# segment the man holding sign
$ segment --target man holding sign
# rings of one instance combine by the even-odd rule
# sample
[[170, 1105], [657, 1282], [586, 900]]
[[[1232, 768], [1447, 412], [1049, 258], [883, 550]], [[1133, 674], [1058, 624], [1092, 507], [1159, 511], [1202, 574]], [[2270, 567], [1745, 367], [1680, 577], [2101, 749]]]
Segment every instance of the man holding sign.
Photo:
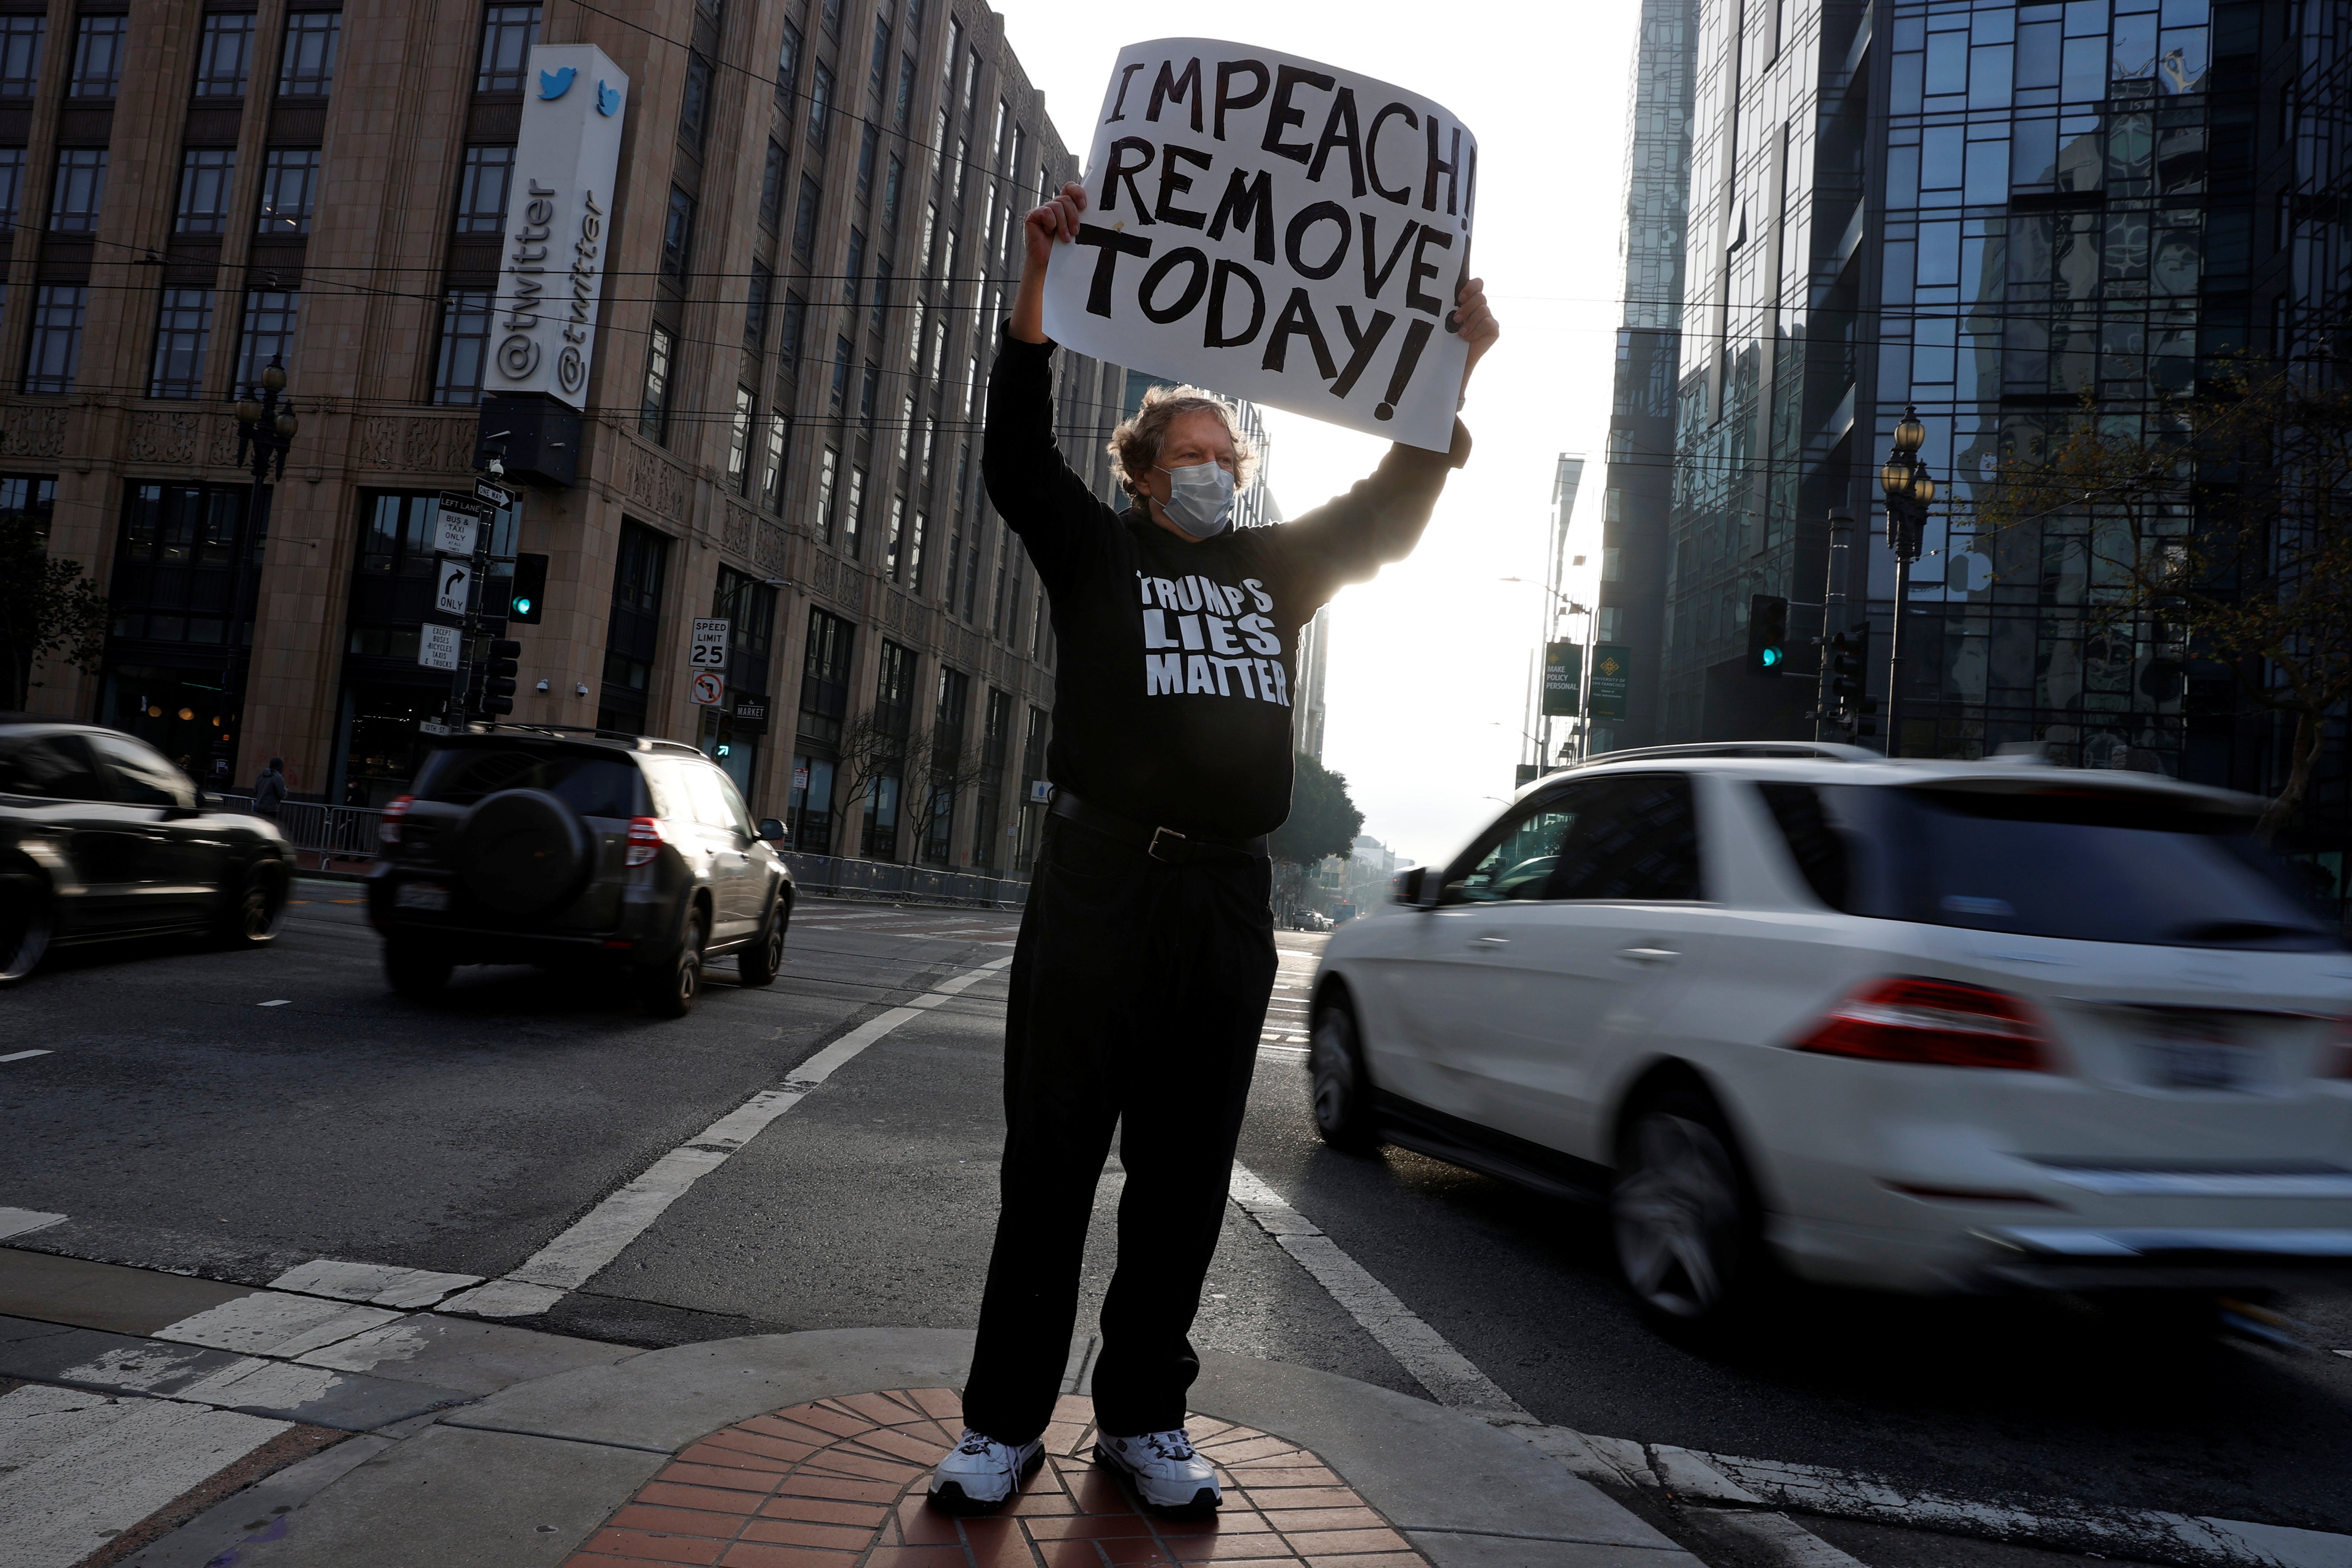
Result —
[[[1061, 655], [1049, 773], [1056, 784], [1016, 949], [1008, 1012], [1002, 1206], [964, 1408], [965, 1439], [938, 1468], [930, 1495], [943, 1508], [995, 1508], [1035, 1466], [1066, 1363], [1093, 1196], [1116, 1125], [1127, 1179], [1118, 1218], [1119, 1262], [1104, 1307], [1094, 1387], [1098, 1458], [1127, 1473], [1148, 1505], [1202, 1511], [1221, 1501], [1212, 1468], [1192, 1449], [1182, 1422], [1199, 1360], [1186, 1339], [1223, 1219], [1227, 1184], [1276, 968], [1265, 838], [1290, 811], [1294, 652], [1299, 629], [1339, 588], [1410, 553], [1470, 438], [1453, 416], [1472, 366], [1498, 335], [1476, 279], [1453, 288], [1453, 310], [1426, 318], [1444, 343], [1417, 347], [1382, 406], [1344, 417], [1329, 385], [1277, 399], [1343, 423], [1382, 423], [1426, 445], [1400, 444], [1350, 492], [1279, 528], [1232, 531], [1234, 491], [1250, 482], [1254, 460], [1226, 402], [1191, 386], [1154, 390], [1111, 443], [1129, 508], [1114, 512], [1066, 464], [1055, 444], [1050, 379], [1052, 299], [1074, 288], [1083, 309], [1100, 256], [1124, 254], [1087, 216], [1100, 193], [1074, 183], [1026, 216], [1024, 277], [992, 373], [982, 468], [992, 502], [1024, 543], [1049, 594]], [[1161, 62], [1192, 96], [1191, 126], [1209, 91], [1226, 134], [1254, 143], [1300, 123], [1308, 79], [1337, 78], [1291, 61], [1244, 59], [1265, 81], [1255, 99], [1214, 46], [1186, 40], [1128, 50], [1103, 125], [1167, 108], [1137, 56], [1198, 48], [1210, 65]], [[1173, 339], [1135, 343], [1125, 363], [1187, 363]], [[1412, 422], [1433, 397], [1443, 416], [1441, 441]], [[1417, 380], [1434, 367], [1450, 380], [1435, 393]], [[1109, 166], [1098, 134], [1093, 178]], [[1370, 304], [1353, 335], [1370, 341]]]

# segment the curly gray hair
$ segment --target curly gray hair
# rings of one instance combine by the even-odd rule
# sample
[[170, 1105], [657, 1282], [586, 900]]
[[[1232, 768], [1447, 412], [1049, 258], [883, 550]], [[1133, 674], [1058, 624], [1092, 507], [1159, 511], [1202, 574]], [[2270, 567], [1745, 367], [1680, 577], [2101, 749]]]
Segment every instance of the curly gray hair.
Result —
[[1246, 489], [1255, 476], [1258, 459], [1256, 450], [1242, 428], [1239, 413], [1230, 400], [1190, 384], [1174, 386], [1155, 385], [1147, 390], [1138, 413], [1116, 427], [1108, 443], [1115, 475], [1125, 492], [1139, 500], [1145, 493], [1143, 475], [1156, 464], [1167, 427], [1177, 416], [1198, 412], [1213, 412], [1222, 421], [1233, 441], [1236, 458], [1236, 489]]

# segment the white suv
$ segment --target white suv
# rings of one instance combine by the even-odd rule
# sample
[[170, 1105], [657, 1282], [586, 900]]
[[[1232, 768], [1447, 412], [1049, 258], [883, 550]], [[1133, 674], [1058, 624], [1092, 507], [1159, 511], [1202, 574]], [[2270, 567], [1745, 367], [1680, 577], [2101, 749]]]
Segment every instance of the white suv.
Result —
[[1643, 1309], [1664, 1325], [1711, 1326], [1735, 1318], [1776, 1262], [1804, 1279], [1913, 1291], [2246, 1289], [2352, 1266], [2352, 964], [2340, 934], [2250, 835], [2259, 801], [2154, 777], [2012, 762], [1894, 762], [1845, 747], [1749, 744], [1624, 752], [1532, 784], [1451, 866], [1400, 877], [1397, 900], [1332, 936], [1315, 982], [1312, 1068], [1318, 1129], [1342, 1148], [1387, 1141], [1549, 1191], [1610, 1194], [1619, 1264]]

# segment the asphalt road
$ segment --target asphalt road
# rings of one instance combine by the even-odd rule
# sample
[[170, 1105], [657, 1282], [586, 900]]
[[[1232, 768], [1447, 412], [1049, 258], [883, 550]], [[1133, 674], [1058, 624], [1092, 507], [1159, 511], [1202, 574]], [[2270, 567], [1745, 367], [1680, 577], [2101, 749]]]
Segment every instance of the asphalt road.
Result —
[[[0, 999], [0, 1053], [47, 1052], [0, 1064], [0, 1203], [70, 1217], [15, 1245], [254, 1283], [321, 1256], [495, 1277], [511, 1269], [616, 1188], [862, 1020], [1011, 952], [1013, 916], [807, 900], [795, 920], [782, 974], [768, 990], [737, 988], [723, 963], [689, 1020], [657, 1023], [574, 981], [526, 969], [464, 969], [442, 1003], [421, 1006], [389, 994], [352, 885], [305, 881], [280, 942], [254, 954], [168, 946], [65, 955], [53, 971]], [[1762, 1344], [1733, 1357], [1704, 1358], [1648, 1333], [1612, 1283], [1596, 1215], [1398, 1150], [1360, 1159], [1322, 1147], [1308, 1121], [1297, 1008], [1320, 937], [1285, 934], [1283, 978], [1239, 1158], [1537, 1417], [1600, 1435], [1891, 1476], [1972, 1500], [2053, 1496], [2352, 1533], [2352, 1294], [2315, 1295], [2288, 1304], [2309, 1325], [2310, 1353], [2130, 1334], [2071, 1303], [1921, 1302], [1806, 1292]], [[685, 1195], [545, 1325], [645, 1344], [847, 1324], [970, 1326], [995, 1212], [1002, 971], [887, 1034]], [[1203, 1347], [1300, 1363], [1417, 1394], [1415, 1382], [1320, 1286], [1236, 1208], [1230, 1215], [1195, 1338]], [[1992, 1562], [1970, 1548], [1885, 1547], [1854, 1526], [1839, 1542], [1871, 1563]], [[1117, 1170], [1100, 1189], [1087, 1313], [1106, 1284]]]

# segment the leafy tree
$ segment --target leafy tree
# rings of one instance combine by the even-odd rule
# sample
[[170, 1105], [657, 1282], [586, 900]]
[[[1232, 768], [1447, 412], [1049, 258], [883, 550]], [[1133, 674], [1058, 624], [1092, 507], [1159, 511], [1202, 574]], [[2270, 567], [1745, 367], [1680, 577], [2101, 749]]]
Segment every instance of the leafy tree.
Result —
[[2248, 359], [2155, 414], [2107, 416], [2088, 400], [2068, 426], [2028, 450], [2009, 454], [1978, 513], [1980, 526], [2013, 530], [2065, 512], [2087, 518], [2090, 599], [2084, 611], [2088, 626], [2183, 668], [2192, 659], [2224, 666], [2252, 704], [2294, 718], [2287, 778], [2258, 826], [2265, 840], [2294, 820], [2307, 795], [2330, 713], [2352, 697], [2352, 389], [2336, 383], [2333, 365], [2285, 369]]
[[26, 516], [0, 514], [0, 708], [23, 710], [26, 703], [34, 664], [46, 656], [61, 655], [69, 665], [94, 671], [100, 666], [110, 617], [108, 603], [94, 583], [84, 577], [78, 561], [48, 559], [42, 538]]
[[1276, 861], [1306, 865], [1327, 857], [1350, 855], [1364, 817], [1349, 798], [1344, 775], [1330, 772], [1310, 754], [1299, 752], [1296, 758], [1294, 791], [1290, 816], [1270, 837], [1270, 853]]

